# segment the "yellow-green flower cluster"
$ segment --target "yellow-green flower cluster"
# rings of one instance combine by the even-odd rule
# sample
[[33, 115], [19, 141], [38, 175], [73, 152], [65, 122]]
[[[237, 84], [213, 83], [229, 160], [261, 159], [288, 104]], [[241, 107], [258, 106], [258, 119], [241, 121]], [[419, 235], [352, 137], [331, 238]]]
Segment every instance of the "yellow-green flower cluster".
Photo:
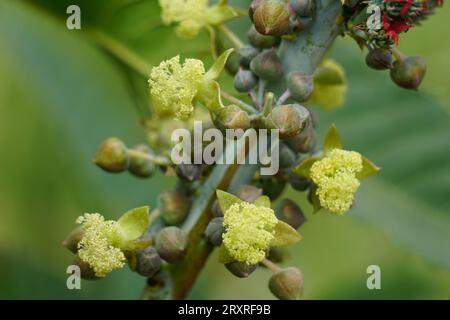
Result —
[[363, 163], [362, 156], [357, 152], [338, 149], [333, 149], [322, 159], [314, 163], [311, 168], [311, 178], [317, 186], [317, 194], [319, 198], [321, 206], [336, 214], [341, 215], [349, 210], [354, 200], [354, 194], [361, 184], [355, 175], [363, 170]]
[[264, 259], [271, 242], [274, 238], [275, 232], [275, 227], [278, 222], [273, 210], [269, 208], [257, 206], [253, 204], [244, 202], [234, 204], [224, 213], [224, 226], [226, 230], [223, 236], [223, 244], [231, 257], [237, 261], [246, 263], [250, 265], [258, 263]]
[[198, 92], [199, 84], [203, 81], [205, 73], [203, 62], [196, 59], [186, 59], [182, 65], [180, 62], [180, 57], [177, 56], [169, 60], [164, 61], [157, 67], [153, 67], [149, 80], [150, 92], [154, 100], [164, 109], [174, 114], [179, 119], [184, 120], [190, 117], [194, 110], [194, 100]]
[[118, 248], [114, 247], [112, 244], [118, 236], [118, 226], [116, 221], [105, 221], [104, 217], [97, 213], [92, 214], [86, 214], [78, 218], [76, 222], [82, 225], [83, 231], [83, 236], [81, 240], [78, 244], [78, 254], [81, 260], [82, 260], [89, 264], [94, 271], [97, 277], [103, 277], [114, 269], [121, 268], [124, 266], [125, 257], [123, 252]]
[[205, 25], [205, 16], [208, 6], [208, 0], [158, 0], [162, 9], [162, 19], [165, 24], [178, 23], [176, 30], [177, 36], [185, 38], [191, 38], [196, 36]]

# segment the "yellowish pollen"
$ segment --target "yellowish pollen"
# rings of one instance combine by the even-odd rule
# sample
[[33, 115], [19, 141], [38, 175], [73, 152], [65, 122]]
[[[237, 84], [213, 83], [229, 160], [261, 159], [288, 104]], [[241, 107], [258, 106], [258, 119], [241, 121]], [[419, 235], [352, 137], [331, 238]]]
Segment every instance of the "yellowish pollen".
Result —
[[223, 244], [232, 258], [237, 261], [246, 263], [250, 265], [258, 263], [264, 259], [275, 234], [275, 227], [278, 222], [273, 210], [269, 208], [257, 206], [253, 204], [243, 202], [232, 205], [224, 214], [224, 226], [226, 230], [223, 236]]
[[208, 0], [158, 0], [162, 10], [162, 19], [165, 24], [179, 23], [176, 29], [177, 36], [185, 38], [191, 38], [196, 36], [205, 25], [205, 14], [208, 7]]
[[341, 215], [349, 210], [353, 202], [355, 193], [361, 184], [355, 175], [363, 169], [362, 161], [362, 157], [359, 153], [351, 151], [347, 151], [339, 149], [333, 149], [321, 160], [315, 162], [311, 168], [311, 178], [317, 186], [317, 194], [319, 198], [321, 206], [336, 214]]
[[124, 266], [125, 257], [123, 253], [120, 249], [113, 246], [114, 239], [117, 238], [118, 228], [116, 221], [105, 221], [104, 217], [97, 213], [92, 214], [86, 214], [78, 218], [76, 222], [82, 226], [84, 232], [83, 237], [78, 244], [78, 254], [81, 260], [82, 260], [89, 264], [94, 271], [97, 277], [103, 277], [114, 269], [121, 268]]
[[194, 100], [198, 92], [198, 88], [205, 75], [205, 70], [202, 61], [195, 59], [186, 59], [183, 65], [179, 62], [181, 57], [177, 56], [169, 60], [164, 61], [157, 67], [153, 68], [149, 79], [150, 91], [151, 95], [162, 108], [174, 114], [178, 119], [183, 120], [187, 119], [193, 114], [194, 108]]

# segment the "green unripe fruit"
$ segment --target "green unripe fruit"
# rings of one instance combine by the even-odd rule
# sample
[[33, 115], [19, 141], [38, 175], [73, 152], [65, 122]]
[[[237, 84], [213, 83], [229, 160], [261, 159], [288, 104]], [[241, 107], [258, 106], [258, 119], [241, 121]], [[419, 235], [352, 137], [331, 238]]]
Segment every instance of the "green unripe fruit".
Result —
[[275, 211], [277, 216], [279, 220], [283, 221], [290, 225], [292, 228], [297, 229], [301, 227], [306, 221], [305, 215], [300, 207], [296, 203], [289, 199], [283, 199], [278, 205]]
[[158, 198], [158, 207], [160, 211], [161, 217], [167, 225], [177, 225], [183, 222], [187, 216], [190, 205], [190, 201], [185, 195], [185, 194], [179, 191], [165, 191], [160, 194]]
[[274, 81], [280, 78], [283, 73], [281, 60], [280, 59], [274, 50], [267, 50], [257, 55], [251, 62], [250, 67], [251, 71], [259, 77], [265, 80]]
[[234, 105], [229, 105], [219, 110], [215, 115], [214, 122], [217, 127], [222, 130], [227, 129], [241, 129], [245, 130], [251, 127], [251, 123], [250, 118], [247, 112], [241, 110], [238, 106]]
[[[156, 172], [156, 167], [154, 163], [149, 159], [143, 158], [145, 157], [140, 157], [132, 153], [130, 155], [130, 161], [128, 171], [135, 176], [143, 178], [147, 178], [152, 176]], [[143, 145], [139, 145], [131, 149], [140, 152], [143, 154], [147, 154], [151, 156], [154, 154], [150, 147]]]
[[294, 151], [287, 146], [283, 143], [282, 144], [281, 142], [279, 151], [280, 161], [280, 168], [284, 169], [289, 168], [295, 165], [296, 163], [297, 157]]
[[254, 74], [250, 71], [249, 70], [245, 70], [241, 68], [236, 75], [234, 79], [234, 85], [235, 89], [239, 92], [248, 92], [255, 88], [257, 84], [257, 79]]
[[248, 32], [247, 36], [249, 41], [251, 45], [257, 48], [266, 49], [277, 47], [281, 43], [281, 39], [276, 37], [268, 36], [263, 35], [258, 32], [253, 25], [252, 26]]
[[299, 102], [303, 102], [309, 100], [313, 92], [313, 76], [307, 75], [300, 72], [291, 72], [287, 77], [287, 87], [291, 95], [291, 98]]
[[286, 105], [275, 107], [268, 116], [267, 121], [268, 125], [273, 129], [279, 129], [280, 139], [286, 139], [294, 137], [302, 132], [307, 125], [310, 117], [310, 114], [308, 110], [302, 106], [292, 104], [294, 105]]
[[299, 134], [293, 137], [286, 140], [286, 143], [295, 151], [302, 153], [309, 153], [313, 151], [316, 146], [317, 142], [317, 139], [315, 131], [312, 126], [307, 126], [305, 130]]
[[249, 265], [245, 263], [239, 262], [232, 262], [225, 265], [225, 267], [234, 275], [239, 278], [246, 278], [250, 276], [257, 268], [257, 265]]
[[269, 197], [271, 201], [275, 201], [284, 191], [287, 184], [286, 180], [280, 178], [280, 177], [275, 176], [271, 176], [269, 177], [265, 177], [261, 179], [260, 185], [263, 190], [263, 194]]
[[390, 74], [393, 81], [399, 86], [403, 88], [417, 90], [425, 76], [427, 69], [426, 62], [422, 57], [418, 56], [410, 56], [395, 62]]
[[252, 60], [259, 54], [260, 50], [259, 50], [254, 47], [250, 45], [248, 45], [243, 47], [239, 50], [240, 62], [240, 63], [243, 67], [248, 68], [250, 65], [251, 60]]
[[371, 68], [377, 70], [383, 70], [390, 69], [392, 66], [392, 53], [388, 50], [378, 48], [376, 49], [370, 50], [366, 57], [366, 64]]
[[160, 270], [162, 261], [157, 251], [154, 247], [150, 247], [146, 249], [137, 253], [136, 255], [137, 259], [136, 272], [141, 275], [145, 277], [149, 278], [153, 276]]
[[127, 148], [125, 144], [119, 139], [114, 137], [106, 140], [101, 144], [98, 150], [95, 158], [94, 163], [104, 170], [108, 172], [115, 173], [119, 173], [127, 170], [129, 164], [129, 160]]
[[301, 191], [301, 192], [305, 191], [309, 188], [311, 184], [310, 180], [295, 173], [291, 170], [288, 170], [287, 174], [288, 180], [289, 183], [294, 190]]
[[205, 236], [212, 245], [216, 246], [220, 246], [222, 243], [223, 238], [222, 237], [224, 230], [223, 223], [224, 219], [223, 217], [219, 217], [211, 220], [207, 227], [205, 231]]
[[218, 201], [216, 199], [213, 203], [211, 210], [213, 214], [214, 217], [223, 217], [224, 215], [224, 214], [221, 209]]
[[291, 267], [282, 270], [276, 273], [270, 278], [269, 283], [269, 289], [278, 299], [283, 300], [297, 300], [301, 299], [303, 292], [303, 286], [304, 284], [303, 275], [299, 269]]
[[255, 27], [258, 32], [264, 35], [277, 36], [284, 36], [292, 33], [293, 29], [293, 21], [295, 21], [294, 13], [291, 9], [288, 3], [284, 0], [266, 0], [262, 1], [258, 1], [254, 2], [250, 10], [251, 18]]
[[179, 228], [175, 227], [166, 227], [159, 231], [156, 237], [155, 247], [158, 253], [162, 259], [170, 263], [176, 263], [181, 261], [184, 257], [186, 253], [187, 245], [187, 236], [184, 231]]

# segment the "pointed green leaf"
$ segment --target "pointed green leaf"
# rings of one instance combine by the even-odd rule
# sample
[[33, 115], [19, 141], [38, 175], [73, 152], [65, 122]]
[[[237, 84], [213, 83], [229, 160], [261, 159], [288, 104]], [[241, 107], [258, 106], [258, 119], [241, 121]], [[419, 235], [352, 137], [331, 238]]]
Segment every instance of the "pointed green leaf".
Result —
[[306, 159], [296, 167], [293, 170], [293, 172], [297, 174], [306, 178], [310, 178], [310, 171], [312, 166], [316, 161], [320, 160], [320, 157], [314, 156]]
[[123, 251], [140, 251], [144, 250], [149, 247], [152, 243], [152, 240], [146, 239], [148, 240], [136, 240], [124, 242], [120, 247]]
[[127, 241], [134, 240], [138, 238], [144, 234], [147, 229], [149, 225], [149, 207], [145, 206], [131, 210], [125, 213], [118, 221], [120, 233], [122, 240]]
[[218, 190], [216, 192], [219, 205], [223, 213], [225, 213], [233, 204], [238, 203], [242, 203], [243, 201], [239, 198], [234, 195], [224, 191]]
[[324, 152], [328, 152], [333, 149], [343, 149], [343, 145], [342, 140], [337, 130], [336, 126], [333, 123], [326, 135], [324, 142]]
[[210, 80], [202, 83], [199, 87], [198, 92], [196, 97], [198, 101], [199, 101], [211, 112], [215, 113], [224, 107], [222, 103], [220, 91], [220, 85], [216, 81]]
[[254, 201], [254, 205], [261, 207], [271, 208], [271, 203], [270, 198], [264, 195], [259, 197]]
[[221, 245], [219, 248], [219, 263], [226, 264], [230, 263], [235, 261], [230, 255], [224, 245]]
[[297, 242], [301, 240], [302, 236], [293, 228], [288, 224], [280, 220], [279, 221], [275, 228], [275, 238], [272, 240], [271, 245], [276, 247], [279, 246], [284, 246], [292, 244]]
[[227, 50], [218, 57], [211, 68], [206, 74], [205, 76], [206, 82], [213, 80], [217, 80], [225, 67], [225, 66], [230, 55], [234, 52], [233, 48]]
[[381, 170], [381, 168], [376, 165], [368, 159], [366, 157], [362, 157], [363, 163], [363, 167], [362, 171], [357, 174], [357, 178], [361, 180], [369, 177], [375, 174]]

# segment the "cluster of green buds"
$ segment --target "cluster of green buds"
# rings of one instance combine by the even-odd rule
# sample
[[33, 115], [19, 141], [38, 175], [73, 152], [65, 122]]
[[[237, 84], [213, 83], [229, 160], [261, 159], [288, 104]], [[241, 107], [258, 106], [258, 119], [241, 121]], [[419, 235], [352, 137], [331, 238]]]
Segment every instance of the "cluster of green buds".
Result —
[[390, 70], [391, 80], [400, 87], [407, 89], [417, 90], [424, 78], [427, 69], [425, 61], [420, 56], [406, 56], [397, 49], [400, 34], [416, 26], [420, 25], [422, 21], [434, 13], [435, 8], [442, 6], [444, 0], [371, 0], [367, 1], [343, 0], [343, 6], [344, 10], [343, 17], [345, 24], [346, 33], [353, 37], [361, 48], [367, 47], [369, 52], [366, 57], [366, 62], [369, 67], [378, 70]]

